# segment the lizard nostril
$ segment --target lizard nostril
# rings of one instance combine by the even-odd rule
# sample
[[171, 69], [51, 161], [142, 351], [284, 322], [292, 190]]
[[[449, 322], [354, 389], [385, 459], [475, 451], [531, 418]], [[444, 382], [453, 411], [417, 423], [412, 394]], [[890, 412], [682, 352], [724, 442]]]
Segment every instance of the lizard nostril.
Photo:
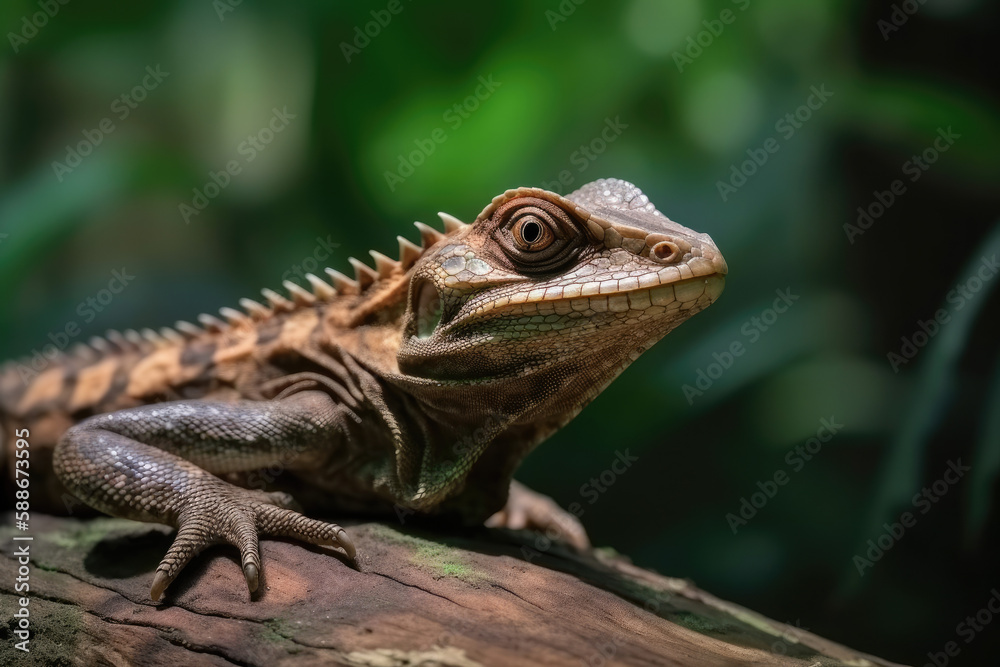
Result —
[[669, 241], [662, 241], [654, 245], [651, 251], [651, 256], [658, 261], [664, 263], [674, 262], [680, 259], [683, 254], [677, 244]]

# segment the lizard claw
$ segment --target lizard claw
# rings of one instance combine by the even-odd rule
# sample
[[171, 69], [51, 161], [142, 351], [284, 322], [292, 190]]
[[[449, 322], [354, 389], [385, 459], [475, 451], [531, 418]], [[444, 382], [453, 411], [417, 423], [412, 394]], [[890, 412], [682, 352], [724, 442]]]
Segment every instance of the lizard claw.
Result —
[[356, 549], [352, 541], [343, 529], [339, 529], [335, 542], [331, 543], [332, 546], [340, 546], [345, 552], [349, 559], [354, 561], [356, 556]]
[[154, 576], [153, 582], [150, 595], [153, 601], [158, 601], [162, 595], [165, 589], [172, 580], [167, 571], [158, 568]]
[[252, 593], [257, 590], [259, 581], [258, 576], [258, 569], [253, 563], [243, 566], [244, 573], [248, 586], [249, 591]]
[[243, 573], [251, 595], [258, 589], [261, 566], [258, 545], [259, 535], [288, 537], [319, 545], [340, 547], [353, 562], [357, 550], [344, 529], [337, 525], [312, 519], [286, 507], [288, 497], [267, 497], [255, 492], [234, 487], [203, 494], [201, 502], [182, 510], [179, 521], [180, 525], [173, 543], [155, 572], [150, 594], [152, 600], [157, 601], [183, 568], [205, 547], [219, 543], [229, 543], [240, 550]]

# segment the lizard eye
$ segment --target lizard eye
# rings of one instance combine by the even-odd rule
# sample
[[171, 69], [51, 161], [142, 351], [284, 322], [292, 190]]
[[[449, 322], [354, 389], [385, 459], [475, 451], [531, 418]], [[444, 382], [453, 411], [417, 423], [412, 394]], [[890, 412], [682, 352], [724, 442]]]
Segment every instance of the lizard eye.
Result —
[[528, 213], [517, 220], [512, 228], [512, 234], [515, 241], [522, 249], [529, 252], [542, 250], [549, 246], [555, 240], [555, 236], [549, 227], [532, 214]]
[[499, 208], [494, 215], [498, 225], [495, 237], [506, 254], [521, 271], [528, 273], [548, 272], [557, 270], [567, 262], [579, 249], [585, 236], [570, 214], [554, 203], [540, 198], [526, 197], [512, 200]]

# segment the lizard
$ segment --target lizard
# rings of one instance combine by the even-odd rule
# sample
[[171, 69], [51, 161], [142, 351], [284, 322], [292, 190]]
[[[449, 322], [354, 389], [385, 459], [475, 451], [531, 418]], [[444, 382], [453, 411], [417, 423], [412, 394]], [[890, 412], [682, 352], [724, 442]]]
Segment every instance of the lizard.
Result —
[[354, 543], [340, 525], [306, 517], [296, 499], [253, 476], [264, 468], [293, 481], [296, 494], [315, 495], [324, 511], [394, 511], [518, 529], [553, 530], [571, 545], [587, 547], [586, 533], [575, 517], [512, 479], [524, 456], [571, 420], [637, 358], [677, 326], [715, 301], [723, 290], [728, 266], [712, 239], [668, 219], [635, 185], [620, 179], [600, 179], [565, 196], [532, 186], [510, 189], [492, 199], [471, 224], [441, 212], [444, 232], [418, 222], [420, 245], [400, 236], [398, 260], [372, 250], [374, 267], [350, 257], [356, 277], [326, 268], [327, 279], [308, 274], [309, 289], [286, 280], [287, 296], [264, 288], [266, 304], [245, 298], [235, 307], [159, 330], [112, 332], [71, 349], [40, 372], [28, 372], [23, 362], [8, 362], [0, 371], [0, 426], [8, 486], [18, 465], [14, 443], [30, 432], [33, 509], [71, 499], [112, 516], [171, 525], [177, 533], [153, 576], [150, 595], [154, 602], [201, 549], [220, 542], [236, 546], [251, 598], [262, 573], [258, 545], [261, 536], [281, 536], [328, 547], [356, 560]]

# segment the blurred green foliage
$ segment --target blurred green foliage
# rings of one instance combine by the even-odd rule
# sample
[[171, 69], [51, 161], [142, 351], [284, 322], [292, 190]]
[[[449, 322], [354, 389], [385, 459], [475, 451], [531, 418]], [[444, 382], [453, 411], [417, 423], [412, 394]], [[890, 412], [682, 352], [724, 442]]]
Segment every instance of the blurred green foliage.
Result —
[[[997, 582], [996, 474], [1000, 463], [1000, 328], [995, 291], [987, 281], [961, 311], [947, 298], [999, 245], [1000, 120], [993, 53], [997, 8], [979, 0], [929, 0], [892, 31], [892, 3], [772, 0], [491, 3], [239, 3], [184, 0], [145, 5], [101, 1], [65, 4], [28, 38], [37, 3], [11, 0], [0, 7], [6, 47], [0, 51], [0, 349], [9, 357], [39, 348], [72, 320], [81, 324], [80, 340], [108, 329], [166, 325], [227, 304], [281, 280], [336, 243], [327, 264], [344, 271], [347, 257], [395, 248], [395, 234], [415, 236], [408, 222], [445, 210], [469, 220], [497, 193], [522, 184], [570, 190], [605, 175], [634, 181], [672, 219], [714, 236], [732, 270], [724, 298], [648, 353], [573, 423], [530, 457], [519, 477], [566, 505], [581, 501], [592, 537], [668, 574], [692, 578], [718, 595], [889, 658], [915, 663], [955, 638], [955, 625], [980, 608]], [[911, 497], [959, 458], [974, 469], [859, 577], [855, 558], [912, 504]], [[887, 358], [941, 307], [954, 316], [897, 374]], [[735, 535], [727, 518], [779, 470], [791, 478]], [[138, 278], [89, 322], [79, 309], [122, 266]], [[833, 419], [844, 427], [800, 468], [785, 457], [816, 435], [821, 419]], [[898, 178], [906, 189], [859, 235], [844, 230], [887, 192]], [[745, 348], [700, 396], [684, 392], [738, 341]], [[924, 171], [911, 165], [947, 127], [960, 136]], [[241, 168], [195, 216], [180, 209], [206, 194], [231, 160]], [[989, 629], [962, 651], [967, 665], [997, 649], [999, 630]], [[295, 116], [259, 150], [244, 143], [265, 128], [276, 111]], [[600, 475], [625, 448], [640, 461], [610, 485]], [[780, 146], [737, 187], [734, 174], [771, 139]], [[169, 74], [132, 105], [123, 99], [157, 65]], [[817, 88], [833, 93], [799, 124], [788, 121]], [[777, 289], [799, 296], [784, 314], [767, 320]], [[52, 166], [87, 146], [101, 141], [68, 172]], [[605, 488], [592, 505], [582, 486], [594, 478]], [[114, 131], [96, 133], [108, 117]]]

